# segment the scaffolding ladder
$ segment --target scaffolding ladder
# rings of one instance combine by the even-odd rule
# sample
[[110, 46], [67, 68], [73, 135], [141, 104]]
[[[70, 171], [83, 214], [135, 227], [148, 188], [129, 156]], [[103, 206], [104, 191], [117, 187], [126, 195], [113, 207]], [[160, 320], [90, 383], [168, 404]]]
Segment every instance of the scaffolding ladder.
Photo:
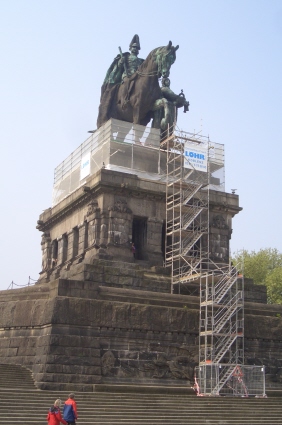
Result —
[[185, 156], [185, 146], [187, 146], [187, 141], [191, 145], [197, 147], [201, 143], [198, 138], [194, 137], [183, 132], [175, 132], [161, 142], [161, 149], [167, 152], [166, 208], [166, 252], [165, 263], [167, 267], [171, 267], [171, 293], [176, 292], [176, 286], [178, 285], [180, 293], [180, 286], [199, 278], [208, 260], [209, 208], [209, 173], [197, 170], [187, 156]]
[[[240, 379], [241, 385], [241, 390], [238, 394], [238, 380], [234, 379], [235, 376], [234, 371], [244, 364], [244, 298], [243, 277], [238, 275], [237, 268], [229, 266], [225, 269], [217, 269], [201, 276], [200, 293], [200, 313], [199, 336], [199, 368], [201, 377], [201, 393], [205, 395], [220, 395], [222, 390], [225, 393], [231, 393], [235, 391], [236, 395], [244, 395], [246, 391], [244, 384], [243, 378]], [[236, 392], [233, 387], [233, 382], [236, 382]]]
[[[237, 269], [227, 264], [216, 264], [209, 258], [209, 193], [211, 173], [210, 150], [210, 143], [208, 138], [204, 139], [188, 133], [174, 131], [161, 142], [160, 149], [165, 150], [167, 154], [166, 205], [166, 253], [165, 262], [166, 266], [171, 268], [171, 293], [180, 292], [181, 287], [194, 281], [199, 284], [200, 289], [199, 352], [199, 361], [198, 374], [200, 385], [197, 384], [201, 395], [220, 395], [223, 389], [238, 395], [246, 391], [242, 377], [238, 378], [238, 367], [244, 363], [244, 316], [243, 279], [238, 279]], [[186, 152], [187, 144], [196, 148], [200, 145], [206, 148], [207, 166], [206, 170], [197, 169]]]

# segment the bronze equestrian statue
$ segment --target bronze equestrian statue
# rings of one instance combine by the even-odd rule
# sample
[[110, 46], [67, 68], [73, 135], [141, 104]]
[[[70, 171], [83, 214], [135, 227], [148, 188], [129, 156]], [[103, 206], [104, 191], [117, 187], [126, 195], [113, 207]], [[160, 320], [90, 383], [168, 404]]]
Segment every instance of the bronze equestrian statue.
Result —
[[145, 60], [138, 58], [140, 47], [139, 36], [135, 35], [130, 44], [130, 52], [122, 53], [115, 58], [108, 71], [101, 89], [101, 95], [97, 125], [97, 129], [111, 118], [145, 126], [153, 119], [152, 127], [165, 130], [167, 126], [173, 124], [172, 120], [177, 116], [171, 113], [172, 109], [176, 107], [185, 106], [185, 97], [181, 96], [177, 96], [177, 104], [166, 97], [166, 93], [161, 90], [158, 80], [162, 77], [164, 79], [169, 77], [170, 68], [176, 59], [176, 52], [179, 46], [174, 47], [170, 41], [167, 46], [160, 47], [153, 50]]

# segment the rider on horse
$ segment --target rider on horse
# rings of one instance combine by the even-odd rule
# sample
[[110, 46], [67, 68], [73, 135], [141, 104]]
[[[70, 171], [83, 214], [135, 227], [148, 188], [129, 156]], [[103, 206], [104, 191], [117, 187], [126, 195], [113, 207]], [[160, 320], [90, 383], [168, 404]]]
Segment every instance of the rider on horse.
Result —
[[114, 85], [120, 83], [125, 79], [123, 78], [129, 77], [134, 74], [138, 68], [144, 61], [144, 59], [138, 58], [139, 50], [141, 50], [139, 39], [139, 35], [135, 34], [129, 46], [130, 53], [128, 52], [120, 54], [116, 57], [108, 70], [104, 81], [102, 86], [110, 84]]
[[[184, 106], [186, 111], [188, 108], [188, 103], [184, 97], [183, 92], [179, 95], [174, 94], [169, 86], [169, 79], [170, 69], [176, 58], [176, 52], [179, 46], [173, 46], [171, 40], [167, 45], [156, 48], [152, 50], [144, 61], [138, 58], [138, 53], [140, 48], [139, 37], [135, 35], [130, 45], [130, 53], [120, 54], [113, 62], [107, 73], [102, 86], [101, 96], [97, 126], [98, 129], [111, 118], [143, 126], [146, 126], [153, 118], [152, 127], [167, 131], [168, 128], [172, 129], [176, 119], [176, 113], [175, 109]], [[159, 83], [160, 78], [165, 79], [163, 88], [161, 89]]]
[[141, 50], [139, 39], [139, 35], [135, 34], [129, 46], [130, 53], [128, 52], [122, 53], [117, 56], [112, 63], [107, 72], [101, 90], [101, 95], [99, 113], [97, 124], [97, 128], [98, 127], [110, 118], [110, 108], [116, 92], [117, 85], [123, 83], [124, 79], [132, 76], [136, 72], [139, 67], [144, 61], [144, 59], [138, 58], [139, 50]]

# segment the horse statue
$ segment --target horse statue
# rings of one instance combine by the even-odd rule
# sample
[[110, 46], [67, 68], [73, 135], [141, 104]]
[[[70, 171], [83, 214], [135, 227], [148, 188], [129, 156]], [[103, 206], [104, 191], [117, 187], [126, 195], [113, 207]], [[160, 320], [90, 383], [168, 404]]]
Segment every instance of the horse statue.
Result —
[[[97, 127], [97, 129], [111, 118], [145, 126], [153, 119], [152, 127], [164, 130], [174, 123], [171, 122], [171, 102], [164, 97], [158, 81], [161, 77], [168, 78], [171, 65], [176, 61], [176, 52], [179, 46], [174, 47], [170, 40], [167, 46], [159, 47], [153, 50], [138, 68], [136, 72], [118, 84], [107, 83], [102, 86]], [[162, 115], [155, 112], [162, 109]]]

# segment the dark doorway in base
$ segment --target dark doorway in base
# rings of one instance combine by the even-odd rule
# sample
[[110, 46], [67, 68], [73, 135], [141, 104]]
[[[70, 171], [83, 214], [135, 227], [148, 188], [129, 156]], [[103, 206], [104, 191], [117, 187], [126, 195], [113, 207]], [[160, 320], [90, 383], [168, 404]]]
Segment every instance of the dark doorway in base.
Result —
[[134, 244], [136, 249], [136, 253], [135, 258], [139, 260], [147, 260], [147, 226], [147, 218], [143, 217], [133, 217], [132, 230], [132, 241]]

